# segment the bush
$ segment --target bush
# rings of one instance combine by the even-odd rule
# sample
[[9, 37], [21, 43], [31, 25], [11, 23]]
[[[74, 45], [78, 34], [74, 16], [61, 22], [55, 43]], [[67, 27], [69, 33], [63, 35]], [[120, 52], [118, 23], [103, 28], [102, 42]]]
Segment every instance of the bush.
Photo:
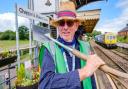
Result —
[[6, 31], [1, 33], [0, 36], [0, 40], [15, 40], [16, 36], [15, 32], [11, 31], [12, 30], [8, 30]]
[[117, 36], [117, 41], [123, 43], [128, 43], [128, 36]]
[[124, 41], [126, 43], [128, 43], [128, 35]]
[[0, 59], [6, 58], [14, 56], [16, 56], [16, 52], [14, 52], [6, 50], [7, 51], [5, 51], [1, 53], [0, 54]]

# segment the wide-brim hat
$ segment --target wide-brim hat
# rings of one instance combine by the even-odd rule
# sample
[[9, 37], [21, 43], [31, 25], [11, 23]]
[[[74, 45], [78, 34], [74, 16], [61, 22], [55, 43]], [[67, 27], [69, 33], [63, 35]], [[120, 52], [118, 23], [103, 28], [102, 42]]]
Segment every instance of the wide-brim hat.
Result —
[[78, 22], [81, 22], [81, 20], [77, 17], [75, 5], [74, 3], [70, 1], [65, 1], [67, 2], [60, 2], [60, 4], [58, 12], [56, 13], [56, 17], [51, 20], [50, 23], [51, 25], [57, 27], [57, 22], [60, 20], [65, 19], [74, 20]]

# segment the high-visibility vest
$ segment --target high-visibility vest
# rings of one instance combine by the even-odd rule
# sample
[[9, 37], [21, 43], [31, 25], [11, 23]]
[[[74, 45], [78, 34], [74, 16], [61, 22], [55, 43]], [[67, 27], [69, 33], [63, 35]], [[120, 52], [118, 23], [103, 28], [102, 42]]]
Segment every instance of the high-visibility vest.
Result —
[[[64, 59], [64, 57], [61, 50], [58, 46], [57, 44], [53, 43], [46, 42], [48, 43], [44, 43], [41, 48], [40, 51], [39, 57], [40, 67], [42, 66], [42, 62], [44, 53], [44, 49], [47, 48], [51, 54], [54, 60], [55, 65], [55, 69], [56, 73], [66, 73], [67, 71]], [[80, 41], [79, 39], [79, 45], [80, 43], [79, 49], [80, 47], [80, 52], [84, 53], [85, 55], [89, 55], [90, 49], [90, 44], [88, 42]], [[82, 81], [83, 83], [83, 88], [86, 89], [92, 89], [91, 78], [89, 77], [87, 78]], [[81, 66], [81, 68], [85, 66], [86, 64], [86, 62], [82, 60], [80, 60]]]

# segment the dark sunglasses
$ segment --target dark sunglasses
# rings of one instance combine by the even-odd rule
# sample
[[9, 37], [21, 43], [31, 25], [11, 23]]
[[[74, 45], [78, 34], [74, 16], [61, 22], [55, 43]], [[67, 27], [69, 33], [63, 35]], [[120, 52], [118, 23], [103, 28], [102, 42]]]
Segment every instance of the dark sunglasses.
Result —
[[57, 22], [58, 26], [63, 26], [61, 27], [65, 26], [65, 23], [68, 27], [72, 27], [73, 26], [75, 21], [73, 20], [60, 20]]

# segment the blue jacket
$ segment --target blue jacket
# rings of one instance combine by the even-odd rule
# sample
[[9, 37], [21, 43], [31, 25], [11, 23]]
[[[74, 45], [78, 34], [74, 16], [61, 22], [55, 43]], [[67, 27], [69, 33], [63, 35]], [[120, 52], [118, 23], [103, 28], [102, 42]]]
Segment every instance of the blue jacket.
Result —
[[[47, 49], [45, 49], [44, 56], [42, 63], [41, 72], [39, 84], [39, 89], [83, 89], [82, 84], [80, 81], [79, 74], [77, 70], [68, 72], [63, 74], [57, 73], [55, 73], [55, 66], [54, 61], [50, 53]], [[76, 57], [75, 58], [75, 69], [79, 69], [80, 67], [80, 59]], [[96, 89], [96, 85], [95, 81], [94, 76], [91, 76], [91, 80], [93, 89]], [[77, 42], [75, 46], [76, 49], [79, 50], [79, 43]], [[68, 61], [69, 69], [72, 69], [70, 68], [71, 66], [71, 61], [68, 60]], [[67, 59], [69, 58], [66, 54], [67, 58]]]

